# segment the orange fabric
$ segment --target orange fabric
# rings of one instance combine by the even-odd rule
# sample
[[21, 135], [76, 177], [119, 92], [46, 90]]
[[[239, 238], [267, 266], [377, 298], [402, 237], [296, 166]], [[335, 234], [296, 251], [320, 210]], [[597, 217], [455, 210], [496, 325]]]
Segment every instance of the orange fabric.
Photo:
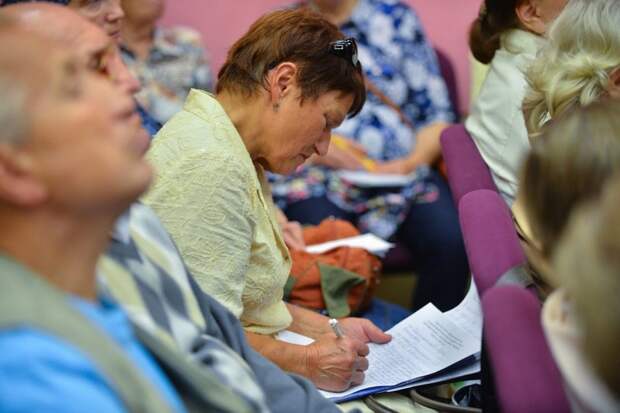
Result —
[[[366, 308], [370, 302], [378, 281], [382, 265], [379, 259], [365, 250], [360, 248], [341, 247], [322, 254], [311, 254], [304, 251], [291, 251], [292, 263], [291, 275], [296, 280], [289, 297], [290, 302], [304, 307], [318, 310], [326, 307], [321, 288], [321, 278], [319, 263], [341, 268], [354, 273], [365, 279], [365, 282], [350, 288], [347, 300], [352, 313], [360, 311]], [[307, 245], [315, 244], [348, 237], [359, 235], [359, 231], [352, 225], [346, 221], [331, 219], [326, 219], [319, 225], [304, 229], [304, 239]]]

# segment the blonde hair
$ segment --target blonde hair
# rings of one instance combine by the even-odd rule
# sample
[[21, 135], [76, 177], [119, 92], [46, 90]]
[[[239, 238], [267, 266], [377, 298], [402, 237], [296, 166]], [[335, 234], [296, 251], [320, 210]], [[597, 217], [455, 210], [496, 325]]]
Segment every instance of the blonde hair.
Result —
[[620, 301], [618, 297], [620, 293], [620, 209], [620, 175], [616, 175], [608, 184], [600, 201], [589, 204], [576, 211], [554, 257], [554, 268], [561, 279], [564, 287], [574, 304], [576, 317], [583, 330], [583, 347], [585, 356], [589, 360], [595, 371], [617, 398], [620, 396], [620, 372], [617, 361], [617, 350], [620, 346]]
[[531, 151], [525, 161], [521, 182], [519, 187], [525, 213], [532, 228], [533, 234], [540, 243], [543, 255], [549, 259], [565, 228], [573, 208], [582, 202], [598, 197], [605, 181], [615, 172], [620, 171], [620, 101], [606, 100], [574, 111], [554, 122], [537, 141], [533, 143]]
[[540, 136], [542, 128], [548, 120], [560, 116], [569, 109], [578, 106], [586, 106], [606, 95], [611, 72], [620, 65], [620, 2], [611, 0], [570, 0], [563, 11], [552, 25], [548, 34], [549, 41], [529, 68], [525, 76], [530, 86], [522, 105], [530, 140]]

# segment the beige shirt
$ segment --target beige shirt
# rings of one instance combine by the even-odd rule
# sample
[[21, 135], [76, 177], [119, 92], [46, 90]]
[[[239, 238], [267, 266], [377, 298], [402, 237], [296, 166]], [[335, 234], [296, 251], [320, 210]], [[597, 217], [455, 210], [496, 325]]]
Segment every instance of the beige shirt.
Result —
[[483, 158], [489, 167], [495, 183], [504, 200], [510, 205], [514, 202], [517, 190], [518, 176], [521, 164], [530, 147], [528, 135], [522, 110], [522, 103], [525, 96], [527, 86], [525, 72], [544, 43], [544, 38], [522, 30], [512, 30], [502, 35], [502, 46], [496, 53], [491, 63], [477, 99], [465, 124], [467, 130], [472, 137]]
[[213, 96], [203, 91], [191, 90], [183, 109], [169, 121], [156, 136], [147, 156], [157, 170], [154, 185], [143, 201], [154, 209], [177, 244], [192, 274], [201, 287], [237, 316], [247, 330], [263, 334], [272, 334], [289, 326], [292, 318], [283, 300], [283, 288], [290, 272], [291, 260], [275, 217], [275, 210], [262, 168], [253, 163], [242, 139], [224, 110]]

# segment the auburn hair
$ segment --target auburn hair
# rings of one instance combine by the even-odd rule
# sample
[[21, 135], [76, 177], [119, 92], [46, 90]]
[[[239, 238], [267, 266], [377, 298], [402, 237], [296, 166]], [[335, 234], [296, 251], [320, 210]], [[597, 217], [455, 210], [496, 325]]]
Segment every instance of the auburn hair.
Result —
[[472, 24], [469, 35], [469, 43], [470, 49], [474, 57], [480, 62], [484, 64], [490, 63], [496, 52], [501, 46], [501, 35], [505, 32], [519, 27], [519, 20], [516, 12], [516, 8], [523, 0], [485, 0], [482, 4], [478, 18]]
[[280, 63], [286, 61], [294, 63], [298, 66], [297, 83], [301, 90], [301, 99], [315, 99], [326, 92], [337, 91], [353, 96], [353, 102], [348, 114], [350, 117], [356, 115], [362, 108], [366, 98], [366, 91], [361, 66], [354, 66], [350, 61], [329, 52], [330, 43], [345, 38], [337, 27], [317, 13], [305, 8], [274, 11], [262, 16], [249, 28], [248, 32], [235, 43], [229, 51], [225, 62], [218, 74], [216, 93], [224, 91], [242, 94], [249, 97], [254, 96], [265, 83], [268, 72]]

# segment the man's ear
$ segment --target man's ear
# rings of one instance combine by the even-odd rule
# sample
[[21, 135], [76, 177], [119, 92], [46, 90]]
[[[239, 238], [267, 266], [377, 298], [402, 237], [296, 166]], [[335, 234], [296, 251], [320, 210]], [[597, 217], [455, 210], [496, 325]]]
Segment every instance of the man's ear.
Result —
[[270, 72], [268, 76], [270, 89], [269, 90], [272, 104], [278, 105], [281, 99], [291, 92], [292, 88], [296, 81], [296, 77], [298, 72], [298, 68], [296, 64], [291, 62], [282, 62], [273, 69]]
[[35, 206], [43, 202], [47, 199], [47, 191], [45, 186], [35, 174], [33, 174], [32, 161], [29, 155], [11, 146], [0, 145], [0, 198], [6, 203], [15, 205], [21, 207], [30, 207]]
[[547, 26], [542, 17], [540, 10], [536, 1], [532, 0], [523, 0], [515, 7], [515, 12], [522, 26], [526, 29], [539, 35], [544, 35], [546, 31]]
[[609, 77], [609, 81], [608, 85], [606, 89], [610, 97], [616, 99], [620, 99], [620, 65], [610, 72]]

